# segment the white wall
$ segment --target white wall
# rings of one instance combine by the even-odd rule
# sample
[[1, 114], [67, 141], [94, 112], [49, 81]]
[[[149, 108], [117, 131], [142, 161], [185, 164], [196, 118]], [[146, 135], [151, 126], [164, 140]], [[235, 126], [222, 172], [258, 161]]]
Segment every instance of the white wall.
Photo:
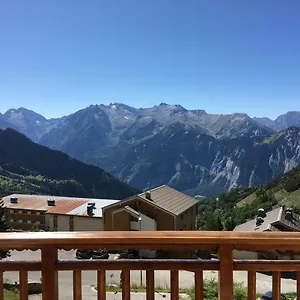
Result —
[[[103, 219], [101, 218], [85, 217], [77, 216], [73, 216], [74, 227], [73, 231], [102, 231], [104, 230], [103, 225]], [[50, 231], [70, 231], [70, 215], [57, 215], [57, 228], [54, 228], [54, 215], [48, 214], [46, 214], [46, 218], [45, 222]]]
[[157, 229], [157, 225], [155, 220], [141, 213], [140, 212], [140, 216], [142, 219], [140, 223], [139, 221], [137, 222], [131, 221], [131, 229], [134, 230], [141, 231], [139, 230], [146, 231], [156, 231]]
[[98, 217], [84, 217], [74, 216], [74, 231], [103, 231], [104, 229], [103, 223], [103, 219]]
[[65, 215], [57, 215], [57, 231], [69, 231], [70, 229], [69, 221], [70, 217], [71, 216]]

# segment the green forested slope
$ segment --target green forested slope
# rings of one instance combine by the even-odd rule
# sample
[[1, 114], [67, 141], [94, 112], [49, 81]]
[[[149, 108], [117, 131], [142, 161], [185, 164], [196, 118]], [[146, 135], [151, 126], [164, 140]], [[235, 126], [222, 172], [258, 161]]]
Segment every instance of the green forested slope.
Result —
[[230, 192], [220, 194], [218, 198], [208, 199], [200, 201], [199, 206], [198, 225], [200, 229], [207, 230], [232, 230], [235, 226], [255, 217], [259, 208], [263, 208], [267, 211], [271, 210], [272, 208], [283, 204], [293, 207], [295, 211], [300, 211], [300, 167], [296, 167], [289, 172], [277, 178], [273, 181], [264, 185], [252, 188], [240, 189], [236, 189]]
[[34, 143], [23, 135], [11, 129], [0, 129], [0, 197], [12, 193], [33, 193], [57, 195], [85, 197], [110, 198], [122, 199], [140, 192], [117, 179], [103, 170], [94, 166], [88, 165], [71, 158], [67, 155], [60, 152], [51, 150], [47, 148]]

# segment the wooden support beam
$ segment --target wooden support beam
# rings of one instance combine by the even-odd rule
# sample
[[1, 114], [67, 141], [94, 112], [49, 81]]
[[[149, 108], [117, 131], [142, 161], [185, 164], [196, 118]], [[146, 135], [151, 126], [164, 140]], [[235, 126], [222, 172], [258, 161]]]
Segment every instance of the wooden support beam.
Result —
[[203, 300], [204, 298], [203, 287], [203, 271], [196, 271], [195, 274], [195, 299]]
[[123, 270], [121, 274], [122, 282], [122, 300], [130, 300], [130, 271], [126, 270]]
[[76, 300], [82, 300], [82, 274], [80, 270], [74, 270], [73, 273], [73, 299]]
[[97, 273], [97, 300], [106, 300], [106, 275], [105, 270], [98, 270]]
[[154, 276], [154, 272], [153, 270], [150, 270], [146, 271], [146, 299], [149, 300], [154, 300], [155, 298], [155, 287]]
[[219, 252], [220, 265], [219, 278], [219, 300], [233, 300], [233, 265], [232, 246], [227, 245], [225, 246], [221, 246]]
[[248, 300], [256, 300], [256, 272], [254, 271], [248, 271]]
[[178, 270], [172, 270], [171, 273], [171, 300], [179, 300], [179, 274]]
[[281, 273], [279, 272], [273, 272], [272, 275], [272, 299], [275, 300], [280, 300], [281, 288]]
[[45, 300], [58, 300], [58, 273], [56, 269], [57, 256], [57, 252], [56, 248], [49, 246], [43, 248], [41, 253], [42, 267], [42, 299]]

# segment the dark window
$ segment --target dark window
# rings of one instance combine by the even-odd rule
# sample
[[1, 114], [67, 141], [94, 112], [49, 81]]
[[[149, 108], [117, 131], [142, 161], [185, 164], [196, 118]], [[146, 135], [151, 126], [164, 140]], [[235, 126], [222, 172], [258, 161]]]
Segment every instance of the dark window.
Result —
[[138, 219], [136, 217], [132, 216], [131, 217], [131, 221], [136, 222], [138, 222]]

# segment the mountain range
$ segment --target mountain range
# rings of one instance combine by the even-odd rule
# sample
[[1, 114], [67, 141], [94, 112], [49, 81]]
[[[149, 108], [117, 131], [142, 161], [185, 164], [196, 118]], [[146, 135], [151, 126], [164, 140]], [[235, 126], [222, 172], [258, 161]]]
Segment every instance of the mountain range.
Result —
[[57, 195], [83, 197], [102, 198], [123, 199], [139, 192], [139, 190], [132, 188], [101, 169], [97, 167], [88, 165], [74, 159], [63, 153], [49, 149], [33, 142], [28, 138], [13, 129], [0, 129], [0, 197], [6, 195], [16, 193]]
[[0, 127], [11, 127], [21, 132], [34, 141], [53, 149], [65, 152], [72, 157], [87, 163], [99, 166], [125, 182], [140, 189], [150, 188], [163, 184], [167, 184], [193, 195], [198, 194], [209, 196], [241, 186], [251, 186], [269, 181], [299, 164], [299, 129], [291, 126], [300, 126], [300, 112], [290, 112], [273, 120], [266, 118], [250, 118], [247, 114], [241, 113], [222, 115], [210, 114], [203, 110], [188, 110], [179, 105], [169, 105], [164, 103], [150, 108], [135, 108], [119, 103], [107, 105], [92, 105], [73, 114], [57, 119], [47, 119], [36, 113], [23, 108], [10, 110], [0, 116]]

